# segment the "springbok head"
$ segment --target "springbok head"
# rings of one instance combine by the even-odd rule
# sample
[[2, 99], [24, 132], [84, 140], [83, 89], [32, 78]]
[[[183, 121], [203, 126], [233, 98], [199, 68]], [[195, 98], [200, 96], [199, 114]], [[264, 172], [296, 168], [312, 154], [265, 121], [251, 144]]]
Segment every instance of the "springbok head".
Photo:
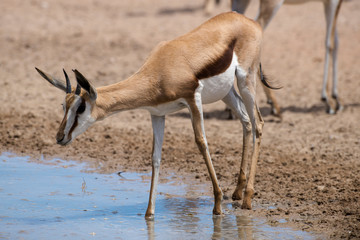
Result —
[[97, 96], [97, 91], [81, 73], [76, 70], [72, 70], [75, 74], [77, 82], [77, 88], [72, 88], [67, 74], [64, 69], [63, 71], [66, 79], [66, 83], [51, 76], [36, 68], [39, 74], [54, 86], [66, 92], [65, 100], [63, 104], [64, 117], [59, 127], [56, 137], [57, 143], [61, 145], [65, 145], [69, 143], [79, 135], [82, 133], [96, 121], [92, 114]]

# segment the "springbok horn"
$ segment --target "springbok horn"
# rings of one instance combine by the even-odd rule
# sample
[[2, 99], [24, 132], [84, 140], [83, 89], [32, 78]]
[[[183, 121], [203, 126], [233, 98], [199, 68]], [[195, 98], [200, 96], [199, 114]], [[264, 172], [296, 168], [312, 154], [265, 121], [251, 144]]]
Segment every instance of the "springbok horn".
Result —
[[64, 76], [65, 74], [66, 84], [66, 93], [71, 93], [71, 86], [69, 78], [65, 70], [63, 68]]
[[77, 95], [79, 95], [81, 91], [81, 87], [78, 83], [75, 91], [76, 96]]

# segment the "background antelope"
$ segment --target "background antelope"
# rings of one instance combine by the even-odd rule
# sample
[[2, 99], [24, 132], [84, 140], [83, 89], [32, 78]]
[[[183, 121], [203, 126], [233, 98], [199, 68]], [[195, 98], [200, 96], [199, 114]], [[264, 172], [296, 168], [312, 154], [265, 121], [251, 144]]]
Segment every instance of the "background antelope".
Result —
[[[325, 103], [327, 113], [333, 114], [342, 109], [342, 107], [339, 100], [337, 86], [337, 62], [338, 40], [338, 36], [336, 24], [337, 18], [342, 2], [342, 0], [260, 0], [259, 10], [256, 19], [260, 24], [263, 29], [265, 29], [282, 5], [283, 3], [292, 4], [297, 4], [315, 1], [321, 1], [324, 5], [326, 22], [325, 53], [325, 57], [323, 81], [321, 96], [321, 100]], [[272, 107], [272, 112], [276, 115], [280, 115], [280, 107], [270, 88], [264, 88], [268, 101]], [[251, 0], [232, 0], [231, 3], [232, 10], [240, 13], [244, 13]], [[327, 89], [330, 59], [332, 59], [332, 97], [335, 101], [336, 105], [332, 107], [327, 95]], [[207, 13], [211, 13], [215, 5], [215, 0], [206, 0], [205, 3], [204, 8]], [[220, 0], [216, 0], [217, 4]]]
[[[213, 213], [217, 215], [222, 213], [221, 206], [222, 194], [212, 162], [205, 134], [202, 105], [220, 100], [227, 104], [241, 121], [243, 126], [243, 149], [240, 173], [237, 186], [233, 194], [233, 200], [241, 199], [244, 187], [245, 191], [242, 207], [251, 210], [251, 199], [254, 193], [254, 180], [262, 132], [263, 121], [255, 100], [255, 91], [256, 81], [259, 77], [264, 85], [270, 87], [261, 73], [260, 56], [262, 33], [261, 27], [255, 22], [239, 14], [232, 12], [218, 15], [187, 34], [167, 42], [161, 42], [152, 52], [144, 64], [136, 73], [125, 80], [111, 85], [96, 88], [78, 71], [73, 69], [77, 82], [77, 88], [72, 88], [68, 76], [64, 70], [66, 83], [51, 76], [36, 68], [40, 75], [53, 85], [66, 92], [64, 104], [64, 117], [60, 125], [56, 138], [58, 144], [64, 145], [68, 144], [97, 121], [105, 118], [114, 113], [131, 109], [147, 109], [151, 115], [153, 134], [152, 167], [152, 177], [148, 207], [145, 216], [150, 219], [154, 217], [156, 195], [158, 182], [166, 114], [185, 108], [189, 109], [196, 142], [208, 169], [213, 186], [215, 203]], [[253, 148], [250, 172], [247, 180], [245, 174], [249, 156], [249, 146], [252, 134], [253, 138]], [[240, 96], [234, 88], [234, 75], [236, 78]]]

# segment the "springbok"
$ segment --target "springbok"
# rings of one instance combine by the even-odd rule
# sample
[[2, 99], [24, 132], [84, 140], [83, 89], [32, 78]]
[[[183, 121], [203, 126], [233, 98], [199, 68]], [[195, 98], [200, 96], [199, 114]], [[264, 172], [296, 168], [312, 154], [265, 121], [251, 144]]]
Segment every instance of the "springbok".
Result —
[[[325, 57], [323, 81], [321, 96], [321, 100], [326, 104], [326, 113], [333, 114], [342, 109], [342, 107], [339, 100], [337, 86], [337, 63], [338, 41], [338, 35], [336, 25], [337, 17], [343, 0], [260, 0], [259, 10], [256, 19], [264, 30], [267, 27], [271, 20], [275, 15], [283, 3], [288, 4], [297, 4], [314, 1], [319, 1], [323, 2], [324, 6], [326, 21], [326, 26], [325, 49], [326, 47]], [[270, 88], [264, 88], [269, 104], [271, 105], [272, 111], [275, 115], [280, 115], [280, 107]], [[330, 58], [332, 58], [332, 93], [331, 95], [337, 105], [333, 108], [330, 103], [327, 94], [327, 86]], [[251, 0], [231, 0], [232, 10], [243, 14]], [[213, 9], [215, 5], [215, 2], [220, 0], [205, 0], [204, 10], [209, 14]]]
[[[145, 217], [151, 220], [154, 216], [156, 196], [161, 158], [165, 121], [165, 115], [185, 108], [189, 109], [196, 143], [205, 161], [213, 185], [214, 197], [214, 206], [213, 213], [217, 215], [222, 213], [221, 205], [222, 194], [212, 162], [205, 134], [202, 104], [206, 104], [221, 100], [227, 104], [235, 113], [243, 125], [243, 147], [241, 167], [237, 185], [233, 195], [234, 200], [242, 199], [242, 192], [245, 188], [242, 208], [251, 209], [251, 199], [254, 193], [254, 180], [263, 126], [264, 122], [258, 109], [255, 98], [255, 89], [256, 81], [259, 77], [263, 84], [270, 87], [263, 75], [260, 64], [260, 55], [262, 36], [262, 30], [259, 24], [235, 12], [221, 14], [209, 20], [190, 32], [171, 41], [161, 42], [153, 51], [140, 69], [126, 80], [107, 86], [96, 88], [78, 71], [73, 69], [77, 82], [77, 88], [71, 88], [70, 81], [65, 71], [66, 84], [36, 68], [40, 75], [53, 85], [66, 92], [64, 107], [64, 117], [60, 125], [56, 138], [58, 144], [63, 145], [68, 144], [95, 122], [117, 112], [133, 109], [147, 109], [151, 115], [153, 134], [152, 165], [152, 175], [149, 201]], [[249, 154], [249, 145], [252, 136], [253, 142], [250, 172], [247, 180], [245, 175]], [[235, 75], [240, 96], [234, 88]]]

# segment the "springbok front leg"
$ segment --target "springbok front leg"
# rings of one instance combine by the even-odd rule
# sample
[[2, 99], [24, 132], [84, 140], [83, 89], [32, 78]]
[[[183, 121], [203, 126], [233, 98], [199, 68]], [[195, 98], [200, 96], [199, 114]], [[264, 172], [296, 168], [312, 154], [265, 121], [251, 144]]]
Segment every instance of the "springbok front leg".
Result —
[[233, 87], [223, 100], [223, 101], [232, 111], [235, 115], [241, 122], [243, 126], [243, 138], [242, 157], [239, 176], [237, 185], [232, 197], [233, 200], [241, 200], [242, 198], [243, 191], [246, 185], [247, 178], [246, 177], [246, 173], [249, 155], [249, 148], [251, 137], [251, 124], [244, 104], [241, 98]]
[[156, 199], [157, 189], [159, 174], [161, 160], [161, 156], [163, 140], [165, 124], [165, 116], [159, 116], [151, 115], [152, 124], [153, 132], [153, 138], [152, 161], [152, 175], [150, 193], [149, 199], [148, 206], [145, 216], [146, 219], [152, 219], [154, 218], [155, 208], [155, 203]]
[[201, 93], [201, 85], [198, 90], [195, 94], [194, 99], [188, 99], [187, 102], [191, 115], [193, 130], [194, 130], [195, 138], [196, 143], [205, 161], [212, 182], [214, 194], [214, 202], [213, 214], [217, 215], [221, 215], [222, 213], [221, 205], [223, 193], [219, 186], [218, 180], [212, 162], [205, 134], [202, 106]]

